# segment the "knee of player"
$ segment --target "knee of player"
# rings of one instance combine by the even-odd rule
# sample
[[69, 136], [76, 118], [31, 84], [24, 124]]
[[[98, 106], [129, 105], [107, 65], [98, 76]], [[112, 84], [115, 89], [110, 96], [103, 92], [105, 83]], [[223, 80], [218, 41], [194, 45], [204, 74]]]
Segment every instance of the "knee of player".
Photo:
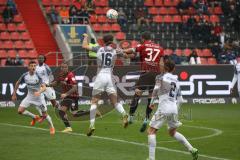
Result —
[[150, 127], [147, 131], [148, 135], [151, 135], [156, 134], [157, 130], [154, 128]]
[[175, 134], [176, 132], [176, 129], [169, 129], [169, 134], [172, 138]]

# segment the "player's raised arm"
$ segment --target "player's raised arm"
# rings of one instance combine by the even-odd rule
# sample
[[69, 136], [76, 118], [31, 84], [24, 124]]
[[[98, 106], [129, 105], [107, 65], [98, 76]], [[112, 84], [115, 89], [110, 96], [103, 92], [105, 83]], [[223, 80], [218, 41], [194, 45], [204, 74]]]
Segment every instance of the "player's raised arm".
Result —
[[20, 84], [20, 81], [18, 80], [15, 85], [12, 97], [12, 101], [16, 101], [17, 100], [17, 96], [16, 93], [18, 88]]
[[67, 92], [63, 94], [61, 94], [61, 98], [63, 99], [68, 96], [77, 91], [77, 84], [74, 84], [71, 89]]
[[46, 89], [46, 84], [42, 83], [40, 88], [39, 91], [35, 92], [34, 95], [36, 96], [40, 96], [42, 92], [43, 93]]
[[153, 109], [154, 107], [154, 102], [158, 97], [158, 93], [160, 89], [161, 85], [161, 81], [157, 76], [156, 81], [152, 94], [150, 105], [149, 107]]

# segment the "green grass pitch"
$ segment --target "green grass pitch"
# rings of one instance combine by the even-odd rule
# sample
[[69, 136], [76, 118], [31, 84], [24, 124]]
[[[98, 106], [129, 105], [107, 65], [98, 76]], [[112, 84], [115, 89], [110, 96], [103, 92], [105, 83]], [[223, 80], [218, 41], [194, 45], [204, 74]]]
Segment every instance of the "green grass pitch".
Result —
[[[48, 129], [47, 122], [42, 124], [38, 124], [34, 127], [29, 126], [30, 118], [22, 116], [17, 114], [17, 108], [0, 108], [0, 160], [144, 160], [148, 157], [147, 138], [147, 134], [138, 132], [142, 121], [137, 121], [126, 129], [122, 129], [120, 117], [115, 110], [108, 114], [101, 119], [97, 119], [96, 124], [96, 131], [93, 137], [86, 137], [85, 134], [88, 128], [89, 123], [86, 121], [76, 122], [72, 122], [72, 126], [74, 131], [71, 135], [58, 132], [54, 136], [50, 136]], [[240, 105], [188, 105], [184, 104], [181, 109], [189, 117], [181, 119], [184, 125], [178, 131], [185, 135], [195, 147], [199, 149], [200, 155], [199, 160], [240, 160]], [[166, 127], [164, 127], [158, 132], [157, 141], [156, 160], [191, 160], [192, 158], [181, 144], [170, 138], [167, 133]], [[64, 127], [61, 121], [56, 118], [53, 108], [49, 106], [49, 111], [55, 125], [57, 131], [61, 131]], [[140, 105], [138, 112], [143, 114], [145, 107]], [[34, 107], [30, 110], [35, 112]], [[193, 112], [188, 113], [189, 109]]]

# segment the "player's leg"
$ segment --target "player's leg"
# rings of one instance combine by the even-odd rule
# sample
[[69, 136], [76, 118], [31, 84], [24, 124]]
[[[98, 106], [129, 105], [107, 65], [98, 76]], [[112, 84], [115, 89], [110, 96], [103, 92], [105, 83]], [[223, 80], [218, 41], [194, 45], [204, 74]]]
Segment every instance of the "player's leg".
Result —
[[55, 90], [51, 87], [47, 87], [45, 92], [44, 93], [45, 97], [49, 100], [50, 100], [51, 103], [53, 107], [59, 108], [58, 107], [60, 106], [58, 102], [56, 100], [56, 95]]
[[152, 112], [152, 109], [150, 108], [151, 98], [150, 99], [151, 95], [151, 93], [147, 101], [146, 114], [142, 125], [140, 129], [140, 132], [144, 132], [146, 130], [148, 122], [149, 122], [150, 116]]
[[109, 94], [109, 97], [112, 104], [115, 108], [122, 116], [123, 120], [123, 125], [125, 129], [128, 125], [128, 116], [121, 103], [118, 102], [117, 98], [117, 94], [112, 92], [113, 93]]
[[169, 135], [174, 138], [179, 142], [185, 146], [188, 151], [192, 154], [193, 158], [193, 160], [197, 160], [198, 158], [198, 150], [192, 146], [186, 138], [181, 133], [177, 132], [177, 128], [182, 125], [182, 123], [178, 121], [176, 117], [177, 117], [176, 115], [172, 114], [171, 117], [168, 117], [168, 123], [169, 131]]
[[[40, 118], [39, 116], [34, 114], [27, 110], [25, 109], [28, 108], [30, 106], [31, 102], [30, 99], [31, 101], [30, 96], [29, 98], [28, 96], [24, 98], [20, 105], [18, 109], [18, 114], [28, 116], [32, 118], [33, 121], [34, 119], [34, 122], [38, 120]], [[31, 127], [33, 125], [32, 122], [30, 123]]]
[[97, 94], [93, 96], [91, 101], [90, 114], [90, 124], [89, 129], [87, 133], [87, 136], [91, 136], [95, 130], [95, 121], [97, 110], [97, 105], [100, 98], [100, 94]]
[[165, 116], [161, 114], [161, 113], [157, 111], [152, 118], [149, 124], [150, 128], [149, 126], [148, 133], [148, 137], [149, 153], [149, 160], [155, 160], [155, 156], [156, 144], [156, 134], [157, 130], [161, 128], [165, 121]]
[[61, 132], [72, 132], [72, 129], [70, 123], [68, 119], [67, 112], [68, 108], [71, 106], [72, 102], [72, 100], [70, 99], [64, 99], [61, 103], [61, 105], [58, 112], [60, 117], [63, 122], [65, 126], [65, 129]]

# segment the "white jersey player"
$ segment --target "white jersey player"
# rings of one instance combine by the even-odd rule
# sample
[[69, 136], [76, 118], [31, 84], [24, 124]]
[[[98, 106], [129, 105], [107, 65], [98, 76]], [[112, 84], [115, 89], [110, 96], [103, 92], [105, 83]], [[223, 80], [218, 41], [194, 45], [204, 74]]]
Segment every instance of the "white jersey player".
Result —
[[[46, 90], [46, 86], [42, 81], [42, 80], [39, 75], [35, 72], [36, 66], [36, 62], [32, 61], [30, 61], [28, 67], [29, 72], [24, 73], [16, 83], [13, 94], [12, 99], [13, 101], [17, 100], [17, 96], [16, 93], [18, 88], [21, 83], [25, 83], [27, 85], [28, 91], [27, 95], [22, 101], [18, 109], [18, 113], [24, 115], [31, 117], [33, 120], [30, 125], [34, 125], [36, 120], [37, 121], [40, 122], [40, 123], [46, 119], [47, 119], [48, 122], [50, 126], [50, 134], [55, 134], [55, 130], [50, 116], [47, 114], [47, 110], [46, 103], [44, 97], [42, 93]], [[38, 116], [26, 110], [30, 105], [34, 105], [35, 106], [41, 110], [42, 116], [41, 118]]]
[[234, 74], [231, 85], [230, 86], [231, 94], [233, 91], [233, 89], [237, 81], [237, 83], [238, 93], [240, 97], [240, 63], [237, 63], [234, 67]]
[[149, 153], [149, 160], [155, 160], [156, 137], [156, 134], [157, 130], [161, 128], [165, 122], [168, 124], [169, 135], [173, 137], [187, 148], [190, 153], [191, 151], [193, 158], [193, 160], [197, 160], [198, 156], [198, 150], [192, 147], [192, 146], [182, 134], [176, 131], [177, 128], [182, 125], [182, 123], [178, 121], [178, 102], [181, 103], [182, 99], [179, 83], [177, 77], [172, 74], [173, 70], [174, 72], [175, 64], [171, 60], [167, 60], [169, 61], [165, 62], [164, 67], [165, 73], [156, 77], [156, 83], [154, 88], [153, 95], [151, 103], [151, 107], [153, 107], [154, 100], [157, 98], [158, 100], [158, 108], [154, 115], [153, 116], [150, 122], [148, 131]]
[[90, 136], [92, 135], [95, 129], [94, 124], [95, 126], [95, 117], [97, 109], [97, 103], [100, 98], [102, 92], [107, 92], [111, 102], [116, 109], [116, 110], [122, 114], [123, 118], [123, 122], [124, 128], [126, 128], [128, 124], [128, 116], [125, 111], [121, 103], [118, 103], [117, 98], [117, 90], [114, 82], [112, 78], [112, 72], [117, 54], [115, 49], [111, 46], [113, 42], [113, 36], [111, 35], [107, 35], [103, 37], [103, 42], [104, 40], [105, 46], [103, 47], [92, 47], [88, 45], [88, 36], [87, 34], [83, 34], [84, 38], [82, 47], [89, 50], [96, 52], [97, 52], [98, 73], [94, 82], [91, 104], [90, 113], [90, 124], [89, 131], [86, 135]]
[[[38, 65], [36, 66], [36, 70], [37, 74], [41, 77], [44, 83], [48, 85], [53, 79], [52, 71], [51, 71], [50, 67], [46, 64], [44, 63], [46, 59], [45, 56], [41, 55], [39, 55], [38, 58]], [[47, 87], [45, 92], [44, 93], [45, 97], [49, 100], [54, 100], [56, 99], [56, 95], [54, 89], [51, 87]]]

